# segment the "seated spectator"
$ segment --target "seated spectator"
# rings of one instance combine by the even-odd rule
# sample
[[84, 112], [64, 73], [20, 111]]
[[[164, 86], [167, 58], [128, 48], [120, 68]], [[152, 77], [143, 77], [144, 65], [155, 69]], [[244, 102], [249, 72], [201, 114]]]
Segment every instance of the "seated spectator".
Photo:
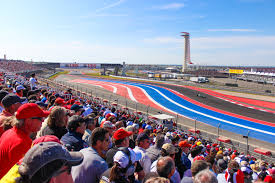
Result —
[[77, 104], [73, 104], [75, 105], [72, 105], [70, 109], [74, 115], [80, 115], [85, 111], [83, 107], [84, 106], [80, 106]]
[[162, 146], [163, 146], [164, 142], [164, 136], [163, 134], [159, 134], [156, 136], [155, 143], [155, 144], [147, 149], [146, 152], [146, 153], [151, 160], [152, 163], [157, 160], [160, 155]]
[[20, 97], [23, 97], [23, 90], [25, 90], [25, 87], [22, 85], [18, 85], [16, 88], [16, 95]]
[[149, 179], [144, 183], [170, 183], [170, 180], [163, 177], [153, 177]]
[[24, 154], [28, 151], [31, 146], [32, 142], [30, 135], [37, 132], [41, 127], [41, 123], [43, 122], [44, 118], [48, 116], [49, 112], [41, 110], [41, 108], [36, 104], [31, 103], [27, 103], [18, 108], [16, 115], [13, 122], [14, 126], [13, 128], [8, 130], [1, 136], [0, 141], [0, 178], [2, 178], [8, 171], [18, 160], [22, 158]]
[[86, 129], [82, 138], [88, 145], [90, 143], [90, 139], [92, 132], [95, 128], [96, 127], [95, 123], [95, 119], [91, 117], [87, 116], [89, 117], [85, 117], [86, 125]]
[[144, 133], [140, 133], [142, 134], [139, 134], [136, 141], [137, 145], [135, 148], [135, 150], [140, 151], [142, 155], [142, 157], [140, 161], [139, 161], [144, 171], [145, 175], [150, 172], [151, 162], [151, 160], [147, 154], [146, 156], [146, 149], [148, 149], [150, 145], [150, 137]]
[[103, 173], [100, 182], [113, 183], [133, 183], [136, 181], [132, 181], [129, 177], [133, 175], [135, 171], [136, 166], [136, 162], [140, 160], [141, 158], [141, 154], [142, 153], [133, 151], [131, 148], [124, 147], [120, 147], [116, 153], [113, 157], [114, 165]]
[[4, 124], [7, 118], [13, 116], [14, 114], [26, 99], [27, 98], [21, 98], [16, 95], [12, 94], [8, 94], [3, 98], [1, 102], [4, 108], [4, 109], [0, 114], [0, 138], [1, 136], [5, 130], [12, 128], [12, 126], [6, 127], [5, 128], [5, 124]]
[[182, 178], [181, 183], [193, 183], [193, 179], [195, 178], [196, 174], [197, 174], [201, 171], [209, 168], [207, 164], [204, 160], [199, 160], [195, 161], [193, 164], [192, 162], [191, 169], [192, 177], [183, 177], [183, 180]]
[[216, 177], [213, 172], [210, 172], [212, 171], [205, 169], [207, 170], [203, 170], [201, 171], [197, 174], [196, 175], [194, 179], [194, 183], [218, 183], [218, 181]]
[[80, 151], [80, 150], [89, 146], [86, 142], [82, 140], [82, 137], [86, 129], [86, 121], [81, 117], [77, 115], [73, 115], [69, 120], [68, 125], [68, 132], [64, 135], [62, 136], [61, 141], [66, 147], [68, 150], [73, 151]]
[[49, 135], [54, 135], [61, 139], [61, 137], [67, 133], [67, 129], [66, 128], [68, 120], [68, 117], [66, 109], [64, 107], [60, 107], [56, 106], [51, 111], [49, 117], [48, 115], [47, 123], [46, 127], [42, 129], [42, 133], [41, 131], [42, 136]]
[[85, 183], [89, 182], [93, 183], [95, 182], [99, 182], [101, 178], [101, 176], [108, 168], [108, 166], [106, 162], [103, 158], [105, 158], [105, 153], [108, 149], [109, 143], [110, 143], [108, 131], [102, 128], [97, 127], [93, 131], [91, 136], [91, 140], [90, 145], [92, 146], [81, 150], [82, 154], [83, 154], [84, 158], [83, 162], [79, 165], [72, 168], [72, 176], [75, 183]]
[[8, 91], [0, 90], [0, 113], [4, 110], [4, 106], [3, 106], [2, 102], [1, 102], [4, 97], [10, 93], [6, 92]]
[[122, 147], [129, 147], [129, 136], [133, 135], [132, 134], [132, 132], [128, 132], [123, 129], [118, 129], [114, 134], [113, 136], [115, 147], [112, 148], [107, 151], [106, 156], [106, 161], [108, 165], [108, 166], [110, 169], [113, 165], [114, 164], [113, 159], [114, 156], [121, 146]]
[[174, 161], [171, 157], [167, 156], [163, 157], [162, 157], [158, 159], [157, 164], [157, 172], [160, 177], [163, 177], [169, 179], [171, 182], [171, 179], [170, 179], [173, 175], [176, 169], [174, 162]]

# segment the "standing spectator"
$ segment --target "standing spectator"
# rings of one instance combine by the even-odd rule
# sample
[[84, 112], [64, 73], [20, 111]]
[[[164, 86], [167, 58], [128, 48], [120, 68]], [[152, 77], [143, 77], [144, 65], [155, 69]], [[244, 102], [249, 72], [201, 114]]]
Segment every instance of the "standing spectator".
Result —
[[2, 100], [2, 105], [4, 106], [4, 110], [1, 112], [0, 117], [0, 138], [4, 131], [6, 130], [12, 127], [10, 126], [12, 125], [8, 125], [8, 127], [5, 127], [5, 124], [4, 124], [7, 118], [14, 115], [14, 114], [26, 99], [27, 98], [21, 98], [16, 95], [12, 94], [7, 94]]
[[28, 103], [22, 105], [17, 111], [16, 115], [14, 119], [14, 127], [8, 130], [1, 136], [0, 141], [0, 178], [2, 178], [17, 161], [23, 157], [23, 156], [28, 150], [31, 147], [32, 141], [29, 136], [33, 133], [36, 133], [41, 127], [41, 123], [43, 122], [44, 118], [48, 116], [49, 112], [43, 110], [36, 104], [32, 103]]
[[36, 88], [37, 83], [38, 83], [35, 77], [35, 73], [34, 73], [30, 75], [32, 76], [31, 77], [29, 81], [30, 82], [30, 86], [31, 90], [35, 90]]
[[194, 163], [192, 163], [191, 167], [192, 177], [186, 177], [188, 176], [183, 177], [183, 180], [182, 178], [181, 183], [192, 183], [194, 178], [195, 178], [196, 174], [197, 174], [201, 171], [207, 169], [208, 169], [208, 167], [207, 163], [203, 160], [199, 160], [195, 161]]
[[98, 127], [93, 130], [91, 137], [91, 140], [90, 145], [92, 146], [81, 150], [82, 154], [83, 154], [84, 158], [83, 162], [78, 166], [72, 168], [72, 176], [75, 183], [98, 183], [100, 179], [102, 174], [108, 169], [108, 166], [106, 162], [103, 158], [105, 158], [105, 154], [104, 154], [108, 149], [109, 143], [110, 143], [109, 139], [109, 135], [107, 130]]
[[135, 148], [135, 150], [140, 151], [142, 155], [142, 157], [140, 161], [139, 161], [144, 171], [145, 175], [150, 172], [151, 162], [151, 160], [147, 154], [146, 156], [146, 149], [148, 149], [150, 145], [150, 138], [147, 134], [143, 133], [139, 134], [136, 141], [137, 145]]
[[114, 162], [113, 163], [113, 158], [117, 151], [119, 151], [119, 148], [122, 147], [129, 147], [129, 136], [133, 135], [132, 134], [132, 132], [128, 132], [123, 129], [119, 129], [114, 133], [113, 137], [115, 145], [116, 146], [110, 149], [109, 149], [106, 155], [106, 161], [108, 165], [109, 169], [110, 168], [113, 166]]
[[48, 116], [47, 123], [46, 127], [42, 129], [42, 133], [41, 131], [42, 136], [49, 135], [53, 135], [57, 137], [59, 138], [57, 139], [61, 139], [63, 135], [65, 135], [67, 132], [66, 125], [67, 127], [68, 117], [67, 112], [65, 108], [56, 106], [51, 111], [50, 115]]
[[83, 142], [82, 137], [86, 129], [86, 121], [81, 117], [77, 115], [73, 115], [69, 120], [68, 125], [68, 132], [64, 135], [62, 136], [61, 141], [67, 148], [68, 150], [73, 151], [79, 151], [84, 148], [88, 147], [88, 145], [84, 140]]

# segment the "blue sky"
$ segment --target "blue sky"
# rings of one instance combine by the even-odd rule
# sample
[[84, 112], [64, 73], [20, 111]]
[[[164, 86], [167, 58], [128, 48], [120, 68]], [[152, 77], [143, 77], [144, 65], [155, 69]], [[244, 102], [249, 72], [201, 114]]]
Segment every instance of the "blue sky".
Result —
[[189, 32], [191, 36], [191, 59], [193, 63], [207, 65], [252, 65], [275, 66], [275, 0], [269, 0], [81, 0], [77, 1], [67, 0], [0, 0], [0, 57], [6, 54], [8, 59], [18, 59], [38, 61], [67, 62], [78, 61], [76, 62], [99, 63], [105, 62], [114, 63], [120, 63], [124, 62], [132, 64], [182, 64], [184, 56], [184, 42], [179, 32]]

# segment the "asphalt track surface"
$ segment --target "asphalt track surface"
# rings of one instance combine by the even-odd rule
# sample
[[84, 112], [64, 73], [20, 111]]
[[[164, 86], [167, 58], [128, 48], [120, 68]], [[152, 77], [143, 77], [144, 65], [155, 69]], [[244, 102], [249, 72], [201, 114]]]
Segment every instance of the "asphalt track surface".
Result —
[[[109, 87], [110, 88], [105, 88], [112, 91], [114, 87], [121, 85], [120, 88], [124, 88], [132, 87], [133, 92], [135, 95], [138, 89], [133, 89], [135, 87], [145, 91], [152, 99], [165, 108], [193, 119], [197, 117], [197, 120], [217, 127], [217, 123], [222, 123], [221, 128], [239, 134], [246, 134], [247, 131], [246, 126], [251, 130], [250, 136], [257, 139], [274, 143], [274, 114], [260, 111], [259, 110], [251, 109], [228, 102], [206, 94], [205, 93], [186, 88], [170, 85], [157, 83], [139, 82], [110, 80], [106, 80], [83, 77], [80, 79], [84, 82], [97, 82]], [[196, 102], [201, 103], [208, 106], [198, 106]], [[182, 97], [187, 97], [192, 100], [187, 101]], [[125, 91], [120, 93], [116, 93], [121, 95], [125, 94]], [[168, 96], [169, 100], [165, 99], [164, 95]], [[198, 97], [198, 94], [205, 97]], [[231, 115], [225, 112], [234, 113]], [[184, 109], [184, 107], [189, 107], [189, 109]], [[174, 92], [175, 91], [181, 93], [179, 94]], [[222, 110], [223, 112], [214, 109]], [[238, 115], [242, 116], [239, 119]], [[200, 111], [198, 113], [193, 111]], [[234, 123], [227, 123], [228, 121]], [[264, 124], [260, 122], [267, 122]], [[185, 96], [181, 96], [182, 93]]]

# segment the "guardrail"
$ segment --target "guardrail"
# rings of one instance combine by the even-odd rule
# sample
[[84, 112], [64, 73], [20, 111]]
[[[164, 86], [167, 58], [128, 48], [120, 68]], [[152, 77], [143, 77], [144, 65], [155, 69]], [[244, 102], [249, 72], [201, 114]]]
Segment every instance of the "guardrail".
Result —
[[[96, 101], [107, 106], [112, 106], [119, 110], [127, 110], [131, 114], [138, 115], [138, 112], [142, 112], [143, 119], [148, 119], [148, 116], [162, 113], [171, 114], [164, 111], [153, 108], [149, 105], [144, 105], [130, 100], [125, 97], [127, 96], [120, 96], [112, 93], [102, 88], [94, 86], [91, 89], [89, 84], [89, 88], [82, 83], [71, 83], [64, 81], [58, 80], [54, 80], [54, 81], [42, 78], [38, 80], [43, 82], [52, 88], [56, 91], [63, 94], [66, 89], [71, 88], [75, 96], [88, 100]], [[237, 137], [236, 135], [221, 129], [221, 124], [217, 124], [216, 126], [211, 126], [200, 122], [196, 120], [188, 119], [178, 115], [172, 115], [175, 117], [175, 121], [177, 125], [177, 129], [188, 133], [198, 137], [199, 138], [203, 138], [210, 141], [214, 143], [218, 143], [222, 146], [235, 150], [236, 149], [242, 152], [252, 155], [257, 158], [271, 162], [275, 162], [274, 152], [272, 156], [267, 156], [256, 153], [253, 151], [255, 147], [251, 142], [254, 139], [249, 138], [249, 130], [246, 135]], [[236, 139], [231, 139], [231, 143], [226, 143], [218, 141], [217, 138], [228, 135], [233, 136], [235, 135]], [[200, 133], [195, 133], [200, 129]]]

